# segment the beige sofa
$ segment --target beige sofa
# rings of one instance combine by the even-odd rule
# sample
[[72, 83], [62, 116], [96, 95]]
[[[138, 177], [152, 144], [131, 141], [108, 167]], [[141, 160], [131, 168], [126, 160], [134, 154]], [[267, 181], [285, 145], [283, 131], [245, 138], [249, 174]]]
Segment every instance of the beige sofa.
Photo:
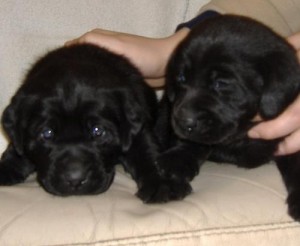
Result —
[[[300, 225], [288, 216], [285, 202], [286, 192], [277, 169], [272, 163], [253, 170], [240, 169], [230, 165], [219, 165], [208, 162], [203, 168], [201, 173], [192, 183], [194, 192], [182, 201], [159, 205], [146, 205], [134, 196], [136, 189], [135, 183], [121, 170], [117, 173], [114, 183], [106, 193], [95, 196], [85, 196], [64, 198], [52, 196], [39, 187], [32, 176], [26, 183], [10, 187], [0, 187], [0, 245], [85, 245], [168, 246], [207, 245], [211, 246], [258, 245], [285, 246], [300, 245]], [[214, 8], [222, 12], [230, 12], [250, 15], [265, 22], [284, 35], [300, 30], [300, 0], [235, 0], [217, 0], [205, 6], [209, 0], [50, 0], [0, 0], [0, 111], [6, 106], [9, 99], [21, 81], [24, 74], [38, 56], [53, 48], [61, 45], [67, 40], [78, 36], [87, 31], [97, 27], [155, 37], [162, 37], [172, 33], [178, 23], [185, 21], [197, 14], [200, 9]], [[0, 152], [4, 150], [6, 141], [2, 133], [0, 139]]]

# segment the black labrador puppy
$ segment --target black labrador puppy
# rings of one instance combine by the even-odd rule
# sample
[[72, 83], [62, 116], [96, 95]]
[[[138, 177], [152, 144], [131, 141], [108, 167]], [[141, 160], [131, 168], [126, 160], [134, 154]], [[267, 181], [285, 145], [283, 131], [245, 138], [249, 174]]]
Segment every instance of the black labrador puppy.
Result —
[[300, 220], [300, 153], [279, 157], [273, 156], [280, 139], [270, 141], [248, 138], [247, 131], [255, 124], [253, 120], [256, 115], [260, 115], [264, 120], [272, 119], [279, 115], [299, 94], [300, 86], [300, 70], [295, 51], [284, 39], [262, 24], [248, 18], [229, 15], [224, 15], [208, 19], [201, 23], [192, 30], [188, 36], [176, 49], [170, 61], [167, 71], [167, 88], [162, 100], [157, 126], [157, 130], [165, 147], [165, 151], [157, 160], [163, 174], [167, 176], [187, 182], [191, 180], [198, 174], [200, 166], [207, 159], [218, 162], [232, 163], [241, 167], [252, 168], [263, 164], [271, 160], [275, 160], [287, 186], [289, 213], [295, 220]]
[[78, 45], [76, 46], [60, 48], [49, 53], [40, 59], [27, 74], [24, 82], [13, 97], [9, 106], [5, 109], [2, 119], [3, 127], [8, 136], [10, 142], [0, 161], [0, 185], [11, 185], [22, 182], [33, 172], [37, 172], [37, 180], [45, 190], [53, 194], [63, 196], [89, 194], [96, 194], [106, 191], [113, 181], [115, 170], [115, 165], [121, 163], [137, 183], [138, 189], [137, 195], [145, 202], [163, 202], [174, 199], [180, 199], [178, 189], [186, 194], [190, 192], [189, 186], [164, 179], [159, 176], [155, 162], [158, 151], [157, 139], [154, 137], [153, 128], [157, 111], [157, 100], [154, 92], [144, 81], [138, 70], [129, 63], [125, 58], [92, 45]]

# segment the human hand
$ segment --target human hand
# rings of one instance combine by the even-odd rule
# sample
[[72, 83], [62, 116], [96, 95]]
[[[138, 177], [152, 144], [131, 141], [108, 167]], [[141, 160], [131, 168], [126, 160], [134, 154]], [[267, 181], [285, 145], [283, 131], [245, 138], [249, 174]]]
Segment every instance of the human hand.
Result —
[[[294, 153], [300, 150], [300, 94], [291, 105], [280, 115], [276, 118], [272, 120], [263, 122], [258, 124], [254, 127], [248, 132], [248, 136], [252, 138], [273, 139], [283, 137], [285, 138], [279, 143], [276, 155], [285, 155]], [[300, 33], [290, 36], [287, 40], [293, 45], [297, 52], [298, 58], [300, 62]]]
[[249, 137], [254, 138], [260, 138], [268, 140], [283, 137], [285, 138], [279, 143], [278, 148], [275, 154], [278, 155], [285, 155], [289, 154], [294, 153], [300, 150], [300, 95], [283, 113], [273, 120], [262, 122], [250, 129], [248, 133]]
[[299, 32], [295, 34], [290, 36], [290, 37], [287, 38], [287, 40], [296, 50], [298, 59], [300, 62], [300, 32]]
[[186, 27], [168, 37], [164, 38], [151, 38], [135, 35], [111, 31], [99, 29], [92, 30], [75, 39], [65, 43], [66, 46], [83, 43], [89, 43], [100, 46], [126, 57], [138, 68], [146, 79], [150, 86], [155, 87], [160, 87], [164, 85], [164, 79], [165, 71], [168, 60], [171, 54], [179, 42], [186, 36], [189, 31]]

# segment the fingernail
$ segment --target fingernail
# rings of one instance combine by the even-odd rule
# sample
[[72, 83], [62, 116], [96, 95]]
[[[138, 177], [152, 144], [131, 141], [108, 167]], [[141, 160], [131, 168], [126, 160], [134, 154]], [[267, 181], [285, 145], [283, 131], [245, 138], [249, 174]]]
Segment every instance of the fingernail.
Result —
[[276, 151], [275, 151], [274, 155], [276, 156], [280, 156], [285, 154], [284, 147], [280, 144], [279, 144]]
[[260, 138], [260, 136], [258, 132], [251, 130], [248, 132], [248, 136], [251, 138]]
[[274, 153], [274, 156], [279, 156], [284, 155], [278, 150], [277, 149]]

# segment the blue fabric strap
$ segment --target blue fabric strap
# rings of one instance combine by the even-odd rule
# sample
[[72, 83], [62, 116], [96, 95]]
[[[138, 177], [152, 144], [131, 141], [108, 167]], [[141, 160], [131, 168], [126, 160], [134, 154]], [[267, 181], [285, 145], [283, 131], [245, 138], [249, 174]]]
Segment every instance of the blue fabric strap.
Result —
[[209, 10], [208, 10], [199, 15], [187, 22], [179, 24], [176, 29], [176, 31], [180, 30], [182, 28], [186, 27], [190, 29], [191, 29], [196, 25], [201, 22], [209, 18], [211, 18], [219, 15], [221, 14], [215, 11]]

